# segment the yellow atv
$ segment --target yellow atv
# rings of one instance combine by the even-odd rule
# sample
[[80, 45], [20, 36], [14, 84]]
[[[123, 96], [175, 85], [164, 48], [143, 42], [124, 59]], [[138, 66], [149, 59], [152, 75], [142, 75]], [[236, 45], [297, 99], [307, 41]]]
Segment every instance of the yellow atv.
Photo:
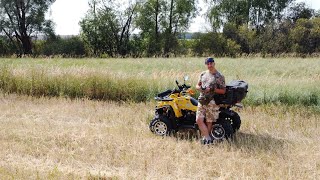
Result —
[[[196, 123], [196, 114], [198, 102], [195, 98], [191, 96], [195, 94], [191, 87], [191, 86], [185, 84], [185, 81], [189, 78], [185, 76], [184, 80], [184, 84], [180, 85], [177, 80], [176, 82], [178, 89], [168, 90], [161, 93], [156, 96], [155, 99], [157, 102], [155, 109], [155, 116], [151, 121], [149, 125], [150, 130], [157, 135], [168, 135], [177, 132], [182, 129], [192, 129], [197, 131], [198, 127]], [[214, 98], [216, 103], [220, 105], [220, 112], [218, 120], [215, 122], [211, 131], [211, 135], [214, 139], [218, 140], [232, 137], [233, 133], [239, 129], [241, 124], [240, 116], [234, 111], [230, 108], [241, 102], [241, 101], [246, 95], [248, 87], [248, 84], [243, 81], [233, 81], [227, 85], [226, 95], [216, 95]]]

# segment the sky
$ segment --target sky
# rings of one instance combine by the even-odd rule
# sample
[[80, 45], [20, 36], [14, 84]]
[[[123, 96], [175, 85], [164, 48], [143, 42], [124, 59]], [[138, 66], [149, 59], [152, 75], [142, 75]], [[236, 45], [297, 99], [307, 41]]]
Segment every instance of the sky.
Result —
[[[61, 35], [78, 35], [80, 31], [79, 21], [84, 17], [89, 8], [88, 4], [88, 0], [56, 0], [50, 8], [47, 17], [55, 22], [55, 30], [56, 34]], [[193, 19], [193, 22], [190, 27], [189, 31], [191, 32], [204, 31], [206, 26], [204, 25], [206, 24], [205, 20], [202, 16], [203, 13], [201, 13], [197, 18]], [[296, 0], [296, 2], [304, 2], [310, 7], [319, 11], [320, 7], [320, 0]], [[201, 4], [202, 1], [203, 0], [199, 0]]]

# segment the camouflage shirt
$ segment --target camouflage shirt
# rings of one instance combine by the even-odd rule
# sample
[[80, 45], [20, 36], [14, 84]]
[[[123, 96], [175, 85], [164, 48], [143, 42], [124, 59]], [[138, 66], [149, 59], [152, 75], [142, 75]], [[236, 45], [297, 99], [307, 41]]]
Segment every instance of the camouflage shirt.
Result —
[[222, 89], [226, 87], [225, 83], [225, 79], [223, 75], [219, 72], [218, 71], [214, 74], [212, 74], [208, 71], [203, 71], [205, 72], [202, 72], [199, 78], [198, 83], [198, 84], [201, 83], [201, 87], [206, 88], [206, 87], [210, 87], [211, 91], [207, 93], [201, 92], [199, 97], [208, 96], [206, 97], [211, 97], [213, 98], [214, 93], [214, 89], [219, 88], [217, 89]]

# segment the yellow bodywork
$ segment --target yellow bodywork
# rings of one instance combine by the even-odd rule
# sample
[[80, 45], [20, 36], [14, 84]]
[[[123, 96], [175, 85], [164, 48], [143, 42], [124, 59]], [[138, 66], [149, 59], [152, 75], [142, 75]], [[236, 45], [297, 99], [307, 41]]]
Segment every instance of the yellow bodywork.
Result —
[[193, 105], [191, 102], [191, 96], [187, 94], [193, 94], [192, 90], [183, 95], [178, 93], [172, 94], [171, 94], [167, 100], [163, 101], [159, 101], [156, 107], [156, 108], [160, 108], [169, 106], [172, 107], [176, 117], [178, 118], [182, 116], [182, 110], [188, 110], [196, 112], [197, 110], [197, 106]]

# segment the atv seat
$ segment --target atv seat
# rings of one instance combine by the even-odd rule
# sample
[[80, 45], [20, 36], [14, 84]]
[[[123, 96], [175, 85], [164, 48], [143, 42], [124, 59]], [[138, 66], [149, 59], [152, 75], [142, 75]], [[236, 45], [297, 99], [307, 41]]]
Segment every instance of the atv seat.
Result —
[[155, 97], [155, 100], [160, 101], [172, 101], [173, 99], [167, 96], [163, 97]]
[[157, 97], [163, 98], [163, 97], [167, 96], [172, 93], [172, 90], [168, 90], [163, 92], [162, 92], [157, 95]]

